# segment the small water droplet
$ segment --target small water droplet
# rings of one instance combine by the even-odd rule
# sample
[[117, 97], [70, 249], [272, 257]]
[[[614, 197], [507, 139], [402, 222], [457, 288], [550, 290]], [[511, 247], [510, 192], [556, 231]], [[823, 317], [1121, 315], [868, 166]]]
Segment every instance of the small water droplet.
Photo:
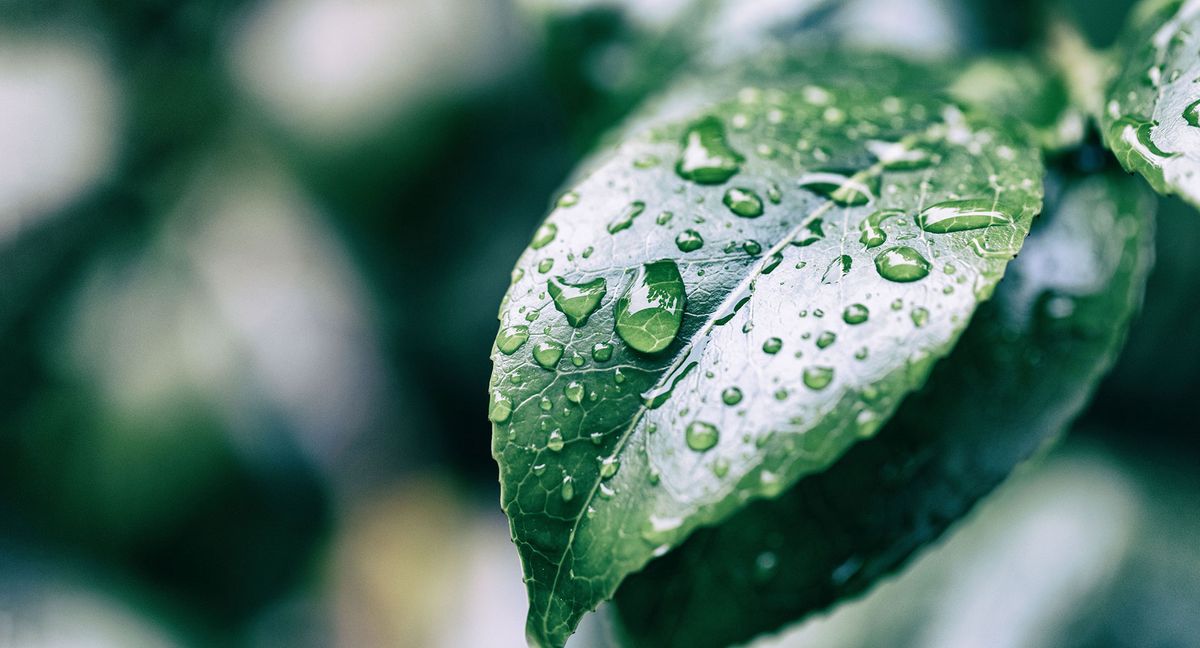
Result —
[[682, 154], [676, 165], [676, 173], [684, 179], [701, 184], [722, 184], [739, 172], [744, 158], [730, 147], [726, 140], [724, 124], [716, 117], [708, 116], [692, 124], [684, 134]]
[[565, 446], [565, 441], [560, 431], [556, 429], [550, 433], [546, 446], [548, 450], [555, 452], [561, 451]]
[[776, 354], [782, 349], [783, 343], [781, 339], [777, 337], [772, 337], [763, 342], [762, 349], [765, 353], [772, 354]]
[[682, 322], [686, 298], [683, 282], [676, 264], [668, 259], [642, 265], [626, 291], [616, 302], [615, 329], [619, 336], [632, 348], [643, 353], [656, 353], [666, 348], [675, 338]]
[[536, 232], [531, 243], [531, 248], [535, 250], [543, 248], [555, 239], [558, 230], [556, 225], [552, 223], [543, 223]]
[[717, 457], [712, 464], [712, 468], [714, 475], [718, 478], [724, 478], [728, 473], [730, 466], [729, 461], [723, 457]]
[[723, 390], [721, 395], [722, 401], [727, 405], [732, 406], [741, 402], [743, 398], [743, 392], [737, 387], [730, 387]]
[[597, 342], [593, 347], [591, 353], [592, 357], [595, 362], [606, 362], [611, 359], [613, 352], [613, 348], [612, 344], [605, 342]]
[[769, 580], [774, 576], [778, 563], [778, 559], [775, 553], [770, 551], [764, 551], [755, 558], [754, 573], [755, 579], [761, 582], [765, 582]]
[[791, 244], [800, 247], [804, 247], [823, 239], [825, 235], [823, 231], [823, 220], [818, 218], [806, 224], [795, 237]]
[[554, 277], [547, 282], [548, 291], [556, 308], [564, 315], [571, 326], [577, 328], [585, 325], [589, 317], [599, 305], [607, 290], [607, 283], [603, 277], [580, 283], [568, 283], [561, 277]]
[[762, 247], [760, 243], [754, 240], [746, 240], [742, 246], [743, 250], [748, 254], [752, 256], [758, 256], [762, 251]]
[[916, 281], [928, 276], [931, 266], [930, 262], [914, 249], [906, 246], [890, 248], [876, 256], [875, 263], [878, 273], [884, 278], [890, 281], [903, 283]]
[[532, 466], [532, 471], [535, 476], [541, 476], [545, 471], [546, 467], [546, 463], [539, 463]]
[[820, 349], [824, 349], [834, 344], [837, 338], [836, 333], [829, 331], [825, 331], [818, 336], [815, 341], [816, 346]]
[[851, 325], [859, 325], [869, 320], [869, 309], [864, 305], [857, 302], [846, 307], [843, 312], [843, 321]]
[[626, 381], [626, 377], [621, 369], [619, 368], [614, 371], [614, 382], [619, 385]]
[[851, 271], [853, 260], [849, 255], [840, 255], [832, 260], [826, 269], [822, 276], [821, 283], [827, 285], [840, 282], [843, 277]]
[[554, 369], [564, 353], [564, 348], [562, 344], [552, 340], [548, 340], [539, 343], [533, 347], [532, 354], [536, 362], [541, 366], [547, 369]]
[[919, 328], [925, 326], [928, 322], [930, 314], [926, 308], [922, 307], [917, 307], [912, 310], [911, 314], [911, 318], [915, 326]]
[[601, 478], [607, 480], [614, 476], [617, 472], [620, 466], [620, 460], [615, 456], [611, 456], [601, 460], [599, 473]]
[[497, 391], [493, 391], [489, 408], [489, 420], [495, 423], [504, 423], [508, 421], [511, 415], [513, 407], [512, 401]]
[[1192, 127], [1200, 127], [1200, 100], [1197, 100], [1186, 107], [1183, 113], [1184, 120]]
[[782, 261], [783, 257], [782, 253], [776, 252], [763, 264], [762, 271], [762, 275], [768, 275], [779, 266]]
[[527, 341], [529, 336], [528, 327], [522, 325], [520, 326], [509, 326], [502, 329], [498, 335], [496, 341], [497, 347], [500, 352], [506, 355], [511, 355], [516, 351]]
[[887, 239], [887, 234], [882, 228], [883, 222], [889, 218], [903, 216], [904, 211], [895, 209], [877, 210], [860, 223], [861, 234], [859, 241], [868, 249], [873, 248], [883, 244]]
[[572, 500], [575, 494], [573, 478], [569, 475], [564, 475], [560, 492], [563, 501], [568, 502]]
[[723, 204], [731, 210], [735, 215], [745, 218], [757, 218], [763, 214], [764, 206], [761, 198], [751, 189], [739, 187], [734, 187], [727, 190], [723, 197]]
[[817, 366], [806, 368], [803, 373], [802, 380], [807, 387], [814, 390], [823, 390], [831, 384], [834, 376], [834, 369], [830, 367]]
[[656, 224], [661, 226], [665, 226], [672, 220], [674, 215], [673, 212], [668, 211], [664, 211], [659, 214], [656, 218]]
[[583, 385], [575, 381], [571, 381], [564, 389], [564, 394], [569, 401], [578, 404], [582, 402], [585, 391]]
[[867, 204], [875, 199], [879, 192], [879, 176], [874, 174], [864, 179], [857, 179], [855, 171], [831, 171], [807, 174], [798, 181], [799, 186], [822, 196], [826, 197], [839, 206], [859, 206]]
[[768, 188], [767, 195], [768, 200], [773, 204], [780, 204], [782, 199], [782, 192], [780, 188], [777, 184], [772, 183]]
[[557, 206], [563, 208], [569, 208], [579, 203], [579, 194], [574, 191], [568, 191], [559, 198], [557, 202]]
[[627, 206], [607, 227], [607, 231], [611, 234], [615, 234], [631, 227], [635, 219], [643, 213], [645, 209], [645, 204], [641, 201], [634, 201]]
[[679, 233], [676, 238], [675, 242], [679, 250], [686, 253], [702, 249], [704, 241], [700, 233], [693, 229], [688, 229]]
[[702, 452], [706, 451], [712, 448], [717, 444], [719, 437], [719, 429], [713, 424], [701, 421], [694, 421], [687, 426], [685, 433], [686, 442], [689, 448], [695, 451]]

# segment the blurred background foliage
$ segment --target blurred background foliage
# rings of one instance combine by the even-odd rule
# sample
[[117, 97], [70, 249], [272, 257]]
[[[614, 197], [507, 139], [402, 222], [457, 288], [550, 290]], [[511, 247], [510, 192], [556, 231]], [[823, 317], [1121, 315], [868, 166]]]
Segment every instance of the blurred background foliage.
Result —
[[[933, 58], [1037, 47], [1048, 7], [1032, 0], [0, 0], [0, 507], [0, 646], [523, 646], [524, 592], [497, 498], [484, 395], [496, 312], [513, 262], [571, 169], [644, 98], [686, 67], [744, 56], [769, 39], [847, 43]], [[1029, 468], [945, 543], [866, 598], [764, 645], [906, 645], [1200, 646], [1200, 443], [1194, 411], [1200, 388], [1200, 218], [1176, 201], [1163, 200], [1150, 294], [1122, 361], [1064, 448]], [[1125, 0], [1070, 0], [1053, 8], [1076, 20], [1096, 47], [1110, 44], [1131, 4]], [[605, 645], [603, 621], [586, 623], [573, 645]]]

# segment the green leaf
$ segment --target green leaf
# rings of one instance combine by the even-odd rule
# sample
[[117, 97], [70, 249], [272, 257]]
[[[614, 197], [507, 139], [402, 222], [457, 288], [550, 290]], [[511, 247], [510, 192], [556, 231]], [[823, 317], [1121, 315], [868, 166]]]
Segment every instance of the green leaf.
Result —
[[1084, 135], [1086, 122], [1082, 111], [1072, 105], [1065, 80], [1050, 66], [1026, 56], [1006, 55], [978, 59], [967, 66], [954, 80], [950, 88], [951, 95], [960, 101], [1021, 122], [1029, 129], [1031, 137], [1047, 151], [1061, 151], [1079, 145]]
[[861, 592], [936, 538], [1006, 477], [1017, 464], [1060, 435], [1083, 406], [1119, 351], [1130, 318], [1140, 303], [1152, 256], [1154, 200], [1136, 179], [1111, 173], [1068, 181], [1060, 198], [1052, 200], [992, 301], [982, 306], [952, 354], [935, 369], [926, 387], [906, 400], [895, 416], [875, 438], [857, 445], [827, 471], [805, 478], [780, 498], [754, 503], [715, 528], [699, 530], [679, 548], [627, 580], [616, 594], [617, 609], [631, 646], [722, 646], [743, 641]]
[[[562, 645], [582, 616], [611, 595], [625, 577], [685, 539], [696, 527], [719, 522], [756, 499], [777, 496], [804, 475], [822, 470], [855, 443], [874, 434], [908, 391], [922, 385], [934, 361], [948, 353], [980, 301], [990, 296], [1041, 207], [1041, 157], [1008, 127], [966, 115], [929, 89], [934, 72], [876, 56], [806, 55], [772, 60], [735, 75], [743, 89], [713, 81], [707, 90], [689, 82], [659, 101], [659, 116], [647, 119], [561, 200], [518, 263], [501, 311], [491, 395], [493, 452], [501, 468], [502, 502], [523, 560], [530, 601], [527, 635], [535, 644]], [[985, 201], [960, 222], [932, 233], [917, 226], [925, 211], [965, 200]], [[602, 296], [591, 311], [553, 299], [552, 285], [592, 286]]]
[[1194, 206], [1200, 206], [1200, 94], [1195, 82], [1200, 75], [1200, 1], [1170, 2], [1155, 1], [1144, 4], [1120, 41], [1117, 51], [1118, 69], [1107, 91], [1107, 102], [1099, 118], [1105, 140], [1125, 169], [1143, 175], [1160, 194], [1176, 194]]

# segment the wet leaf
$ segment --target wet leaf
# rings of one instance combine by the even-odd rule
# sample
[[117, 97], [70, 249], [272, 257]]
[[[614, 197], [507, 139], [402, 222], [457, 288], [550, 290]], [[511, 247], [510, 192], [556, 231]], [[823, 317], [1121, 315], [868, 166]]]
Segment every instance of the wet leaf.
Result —
[[1127, 325], [1141, 298], [1152, 256], [1154, 201], [1138, 180], [1113, 173], [1069, 181], [1060, 198], [1052, 201], [991, 301], [983, 305], [952, 354], [935, 369], [925, 389], [911, 396], [875, 438], [857, 445], [825, 472], [807, 477], [778, 499], [756, 502], [715, 528], [699, 530], [682, 546], [628, 579], [617, 593], [617, 609], [632, 646], [725, 646], [779, 627], [862, 591], [904, 563], [916, 550], [933, 541], [1027, 458], [1059, 436], [1083, 406], [1120, 349]]
[[[1008, 126], [963, 113], [937, 90], [939, 74], [878, 56], [807, 54], [763, 60], [729, 77], [737, 82], [685, 82], [657, 102], [658, 111], [633, 126], [616, 149], [596, 158], [519, 260], [500, 313], [501, 333], [490, 390], [494, 452], [501, 469], [502, 502], [523, 560], [531, 605], [526, 632], [533, 643], [561, 646], [584, 614], [611, 596], [625, 577], [678, 544], [700, 526], [718, 523], [758, 499], [777, 496], [802, 477], [823, 470], [857, 442], [872, 436], [908, 392], [921, 386], [935, 361], [948, 353], [979, 303], [989, 297], [1041, 207], [1040, 153]], [[607, 289], [584, 319], [555, 304], [552, 286], [601, 286]], [[975, 216], [955, 219], [944, 210], [965, 204]], [[513, 351], [513, 331], [527, 326], [528, 340]], [[600, 343], [613, 348], [602, 362], [590, 351]], [[676, 243], [683, 232], [700, 247]], [[917, 223], [937, 221], [941, 226], [924, 231]], [[937, 219], [917, 216], [938, 207]]]

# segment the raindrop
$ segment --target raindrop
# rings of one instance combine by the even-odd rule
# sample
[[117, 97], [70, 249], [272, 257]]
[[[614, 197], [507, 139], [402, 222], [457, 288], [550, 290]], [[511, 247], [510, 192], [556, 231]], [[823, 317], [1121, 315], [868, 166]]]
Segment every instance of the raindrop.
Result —
[[612, 235], [629, 228], [637, 217], [641, 215], [645, 209], [645, 204], [641, 201], [634, 201], [628, 205], [620, 215], [607, 226], [607, 231]]
[[531, 243], [531, 247], [536, 250], [544, 247], [554, 240], [557, 234], [557, 226], [552, 223], [543, 223], [536, 232]]
[[539, 262], [537, 269], [540, 273], [544, 274], [549, 272], [553, 268], [554, 262], [554, 258], [546, 258]]
[[585, 391], [583, 385], [575, 381], [571, 381], [564, 389], [564, 394], [569, 401], [578, 404], [582, 402]]
[[532, 354], [536, 362], [545, 369], [554, 369], [557, 365], [563, 354], [564, 348], [561, 343], [552, 340], [549, 340], [538, 343], [533, 349]]
[[702, 248], [704, 242], [699, 232], [693, 229], [688, 229], [679, 233], [676, 238], [675, 242], [679, 250], [686, 253], [698, 250]]
[[810, 245], [824, 238], [823, 223], [823, 219], [814, 219], [803, 227], [792, 242], [792, 245], [803, 247]]
[[777, 353], [782, 349], [783, 343], [781, 339], [777, 337], [772, 337], [763, 342], [762, 350], [767, 353], [772, 355]]
[[834, 171], [813, 173], [803, 176], [798, 182], [800, 187], [826, 197], [836, 204], [842, 206], [860, 206], [869, 203], [879, 194], [879, 176], [875, 174], [864, 180], [856, 179], [854, 171]]
[[930, 262], [914, 249], [906, 246], [890, 248], [875, 257], [875, 265], [878, 272], [883, 278], [895, 282], [912, 282], [922, 279], [928, 275], [931, 267]]
[[743, 392], [737, 387], [730, 387], [723, 390], [721, 395], [722, 401], [727, 405], [732, 406], [741, 402], [743, 398]]
[[911, 311], [911, 318], [915, 326], [919, 328], [924, 326], [928, 323], [930, 314], [926, 308], [922, 307], [917, 307]]
[[529, 338], [528, 326], [521, 325], [519, 326], [509, 326], [501, 329], [496, 340], [497, 347], [500, 352], [506, 355], [511, 355], [521, 347]]
[[831, 384], [834, 376], [834, 369], [830, 367], [817, 366], [804, 369], [802, 378], [805, 385], [811, 389], [816, 390], [823, 390]]
[[1184, 120], [1192, 127], [1200, 127], [1200, 99], [1186, 106], [1183, 115]]
[[557, 206], [563, 208], [569, 208], [579, 203], [579, 194], [574, 191], [568, 191], [561, 196], [557, 202]]
[[826, 285], [837, 283], [851, 270], [853, 259], [848, 255], [840, 255], [832, 260], [824, 273], [822, 277], [821, 283]]
[[593, 360], [597, 362], [606, 362], [611, 359], [613, 352], [613, 348], [612, 344], [605, 342], [598, 342], [593, 347], [591, 353]]
[[619, 459], [615, 456], [611, 456], [601, 460], [599, 472], [601, 479], [609, 479], [616, 474], [620, 466]]
[[625, 293], [616, 301], [615, 331], [633, 349], [645, 353], [656, 353], [666, 348], [675, 338], [682, 322], [686, 298], [683, 282], [676, 264], [668, 259], [642, 265]]
[[574, 485], [572, 477], [569, 475], [563, 475], [562, 485], [560, 493], [563, 501], [568, 502], [572, 500], [574, 496]]
[[725, 129], [721, 120], [713, 116], [708, 116], [692, 124], [684, 134], [682, 154], [676, 165], [676, 172], [682, 178], [701, 184], [722, 184], [740, 171], [740, 165], [745, 159], [730, 147], [726, 140]]
[[719, 457], [712, 463], [712, 468], [714, 475], [718, 478], [724, 478], [728, 473], [730, 466], [729, 461], [723, 457]]
[[917, 215], [916, 222], [924, 231], [941, 234], [982, 228], [994, 225], [1011, 223], [1012, 219], [997, 201], [988, 198], [947, 201], [927, 207]]
[[864, 304], [856, 303], [846, 307], [843, 312], [843, 321], [851, 325], [858, 325], [866, 322], [869, 318], [869, 310]]
[[882, 223], [889, 218], [903, 216], [904, 210], [887, 209], [874, 212], [862, 221], [860, 225], [861, 233], [859, 241], [868, 249], [873, 248], [883, 244], [887, 239], [887, 234], [882, 228]]
[[504, 423], [508, 421], [511, 415], [513, 407], [512, 401], [497, 391], [493, 391], [489, 409], [489, 420], [495, 423]]
[[745, 218], [757, 218], [763, 214], [764, 206], [761, 198], [751, 189], [735, 187], [727, 190], [724, 195], [723, 202], [735, 215]]
[[837, 338], [836, 333], [829, 331], [825, 331], [818, 336], [815, 341], [816, 346], [820, 349], [824, 349], [834, 344]]
[[549, 280], [547, 284], [548, 291], [557, 310], [564, 314], [570, 326], [577, 328], [585, 325], [589, 317], [599, 305], [607, 290], [607, 283], [603, 277], [580, 283], [568, 283], [561, 277], [556, 277]]

